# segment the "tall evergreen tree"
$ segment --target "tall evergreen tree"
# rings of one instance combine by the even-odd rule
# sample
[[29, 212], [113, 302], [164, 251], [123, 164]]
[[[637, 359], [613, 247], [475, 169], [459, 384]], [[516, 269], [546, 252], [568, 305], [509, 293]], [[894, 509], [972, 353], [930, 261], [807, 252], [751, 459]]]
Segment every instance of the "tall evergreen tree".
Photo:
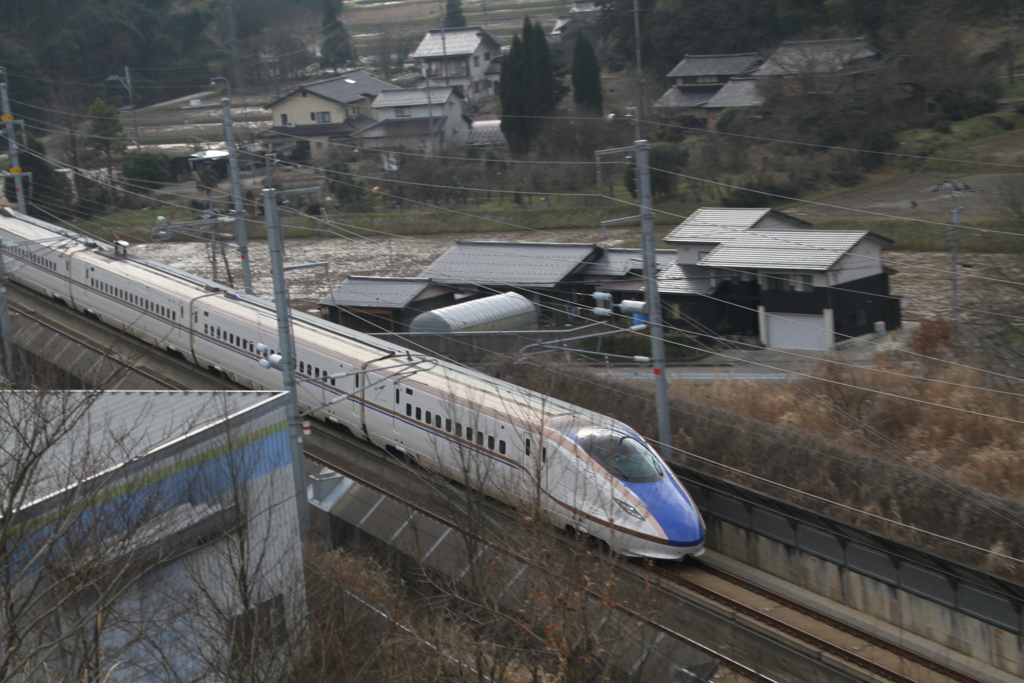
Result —
[[467, 22], [462, 9], [461, 0], [446, 0], [446, 11], [443, 24], [444, 28], [455, 28], [467, 26]]
[[331, 67], [337, 73], [338, 67], [356, 63], [357, 59], [356, 49], [349, 33], [344, 24], [338, 17], [334, 0], [324, 0], [324, 12], [322, 21], [323, 39], [320, 62], [321, 68]]
[[509, 51], [502, 61], [501, 85], [499, 95], [502, 112], [500, 127], [513, 154], [519, 155], [528, 151], [530, 134], [526, 129], [526, 121], [523, 117], [524, 111], [524, 93], [523, 52], [522, 42], [519, 35], [514, 35]]
[[590, 113], [598, 115], [602, 114], [603, 96], [600, 75], [600, 66], [595, 52], [589, 39], [584, 33], [579, 32], [575, 41], [571, 75], [574, 102], [578, 110], [582, 113]]
[[103, 157], [107, 171], [109, 182], [113, 183], [113, 156], [125, 148], [127, 143], [123, 134], [123, 126], [118, 115], [117, 108], [106, 103], [101, 99], [97, 98], [88, 110], [89, 128], [90, 137], [89, 144], [97, 154]]
[[556, 77], [554, 61], [541, 25], [532, 23], [527, 16], [524, 21], [522, 36], [514, 36], [509, 53], [502, 61], [502, 75], [500, 93], [502, 112], [501, 128], [513, 153], [519, 155], [527, 153], [543, 122], [544, 117], [551, 116], [566, 90]]

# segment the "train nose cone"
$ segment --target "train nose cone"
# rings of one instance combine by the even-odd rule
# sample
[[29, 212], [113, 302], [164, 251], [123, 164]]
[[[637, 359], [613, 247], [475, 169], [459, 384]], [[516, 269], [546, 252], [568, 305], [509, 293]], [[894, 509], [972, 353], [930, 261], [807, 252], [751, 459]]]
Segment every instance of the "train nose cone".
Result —
[[650, 483], [628, 485], [629, 489], [643, 502], [650, 516], [664, 531], [669, 545], [683, 547], [700, 545], [704, 540], [704, 529], [699, 513], [689, 497], [674, 478], [667, 477], [659, 481]]

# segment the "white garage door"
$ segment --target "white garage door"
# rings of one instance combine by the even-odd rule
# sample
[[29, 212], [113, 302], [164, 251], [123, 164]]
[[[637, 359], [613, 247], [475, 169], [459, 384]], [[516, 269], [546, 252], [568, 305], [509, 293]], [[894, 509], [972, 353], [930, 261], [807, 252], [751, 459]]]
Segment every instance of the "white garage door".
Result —
[[768, 337], [768, 348], [784, 348], [818, 350], [827, 350], [830, 346], [829, 341], [830, 331], [826, 330], [825, 320], [824, 316], [785, 314], [772, 313], [767, 315]]

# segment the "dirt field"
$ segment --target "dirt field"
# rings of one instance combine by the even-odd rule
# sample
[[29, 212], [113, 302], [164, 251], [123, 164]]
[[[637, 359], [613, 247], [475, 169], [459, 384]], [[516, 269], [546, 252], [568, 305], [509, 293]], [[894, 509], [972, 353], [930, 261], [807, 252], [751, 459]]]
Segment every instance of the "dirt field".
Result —
[[[414, 277], [451, 247], [457, 239], [472, 238], [463, 234], [395, 238], [391, 240], [372, 240], [367, 238], [288, 240], [286, 247], [286, 264], [291, 265], [328, 261], [330, 265], [329, 277], [322, 269], [293, 271], [288, 274], [291, 296], [308, 305], [299, 305], [305, 309], [315, 309], [315, 303], [349, 275], [364, 275]], [[568, 230], [553, 232], [506, 232], [488, 233], [482, 239], [489, 241], [580, 242], [598, 242], [605, 246], [613, 246], [639, 237], [637, 228], [609, 228], [606, 238], [600, 229]], [[212, 276], [209, 250], [204, 244], [183, 243], [134, 244], [133, 251], [143, 256], [208, 277]], [[255, 242], [250, 247], [252, 260], [254, 289], [257, 294], [268, 297], [273, 293], [266, 242]], [[228, 258], [236, 285], [240, 286], [241, 275], [236, 254], [229, 250]], [[219, 280], [225, 280], [222, 260], [218, 264]]]

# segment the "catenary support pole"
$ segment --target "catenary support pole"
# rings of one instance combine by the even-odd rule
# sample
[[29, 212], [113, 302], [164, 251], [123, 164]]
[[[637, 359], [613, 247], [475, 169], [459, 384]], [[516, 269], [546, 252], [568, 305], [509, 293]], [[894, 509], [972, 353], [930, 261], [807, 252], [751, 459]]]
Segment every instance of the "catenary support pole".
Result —
[[296, 369], [295, 355], [291, 327], [291, 312], [284, 272], [284, 243], [277, 210], [277, 191], [272, 188], [262, 190], [277, 319], [279, 352], [282, 359], [282, 372], [285, 390], [289, 396], [288, 424], [292, 455], [293, 474], [300, 525], [304, 536], [310, 525], [309, 508], [306, 491], [306, 477], [302, 441], [302, 431], [295, 373]]
[[[14, 178], [15, 188], [18, 210], [22, 214], [26, 214], [25, 197], [18, 155], [18, 147], [15, 134], [14, 118], [11, 112], [8, 97], [8, 88], [6, 82], [0, 82], [0, 107], [2, 107], [2, 119], [5, 124], [7, 138], [9, 149], [10, 171]], [[3, 73], [6, 79], [6, 72]]]
[[3, 339], [3, 349], [5, 373], [9, 382], [13, 382], [13, 348], [7, 296], [7, 281], [3, 259], [2, 242], [0, 242], [0, 335]]
[[672, 459], [672, 435], [670, 418], [662, 313], [657, 283], [658, 270], [656, 256], [654, 215], [650, 175], [649, 156], [650, 146], [647, 140], [637, 140], [636, 145], [636, 157], [642, 237], [643, 272], [650, 327], [653, 370], [655, 377], [656, 401], [661, 456], [667, 461]]
[[958, 324], [959, 320], [958, 297], [958, 236], [957, 227], [959, 223], [960, 208], [955, 205], [956, 201], [955, 196], [953, 200], [954, 204], [951, 210], [951, 223], [948, 232], [948, 238], [950, 242], [950, 248], [951, 296], [951, 301], [953, 322]]
[[225, 98], [221, 100], [222, 105], [225, 140], [229, 157], [229, 173], [233, 203], [235, 237], [242, 266], [243, 286], [245, 293], [253, 294], [249, 257], [248, 242], [237, 152], [231, 116], [231, 106], [230, 99]]

